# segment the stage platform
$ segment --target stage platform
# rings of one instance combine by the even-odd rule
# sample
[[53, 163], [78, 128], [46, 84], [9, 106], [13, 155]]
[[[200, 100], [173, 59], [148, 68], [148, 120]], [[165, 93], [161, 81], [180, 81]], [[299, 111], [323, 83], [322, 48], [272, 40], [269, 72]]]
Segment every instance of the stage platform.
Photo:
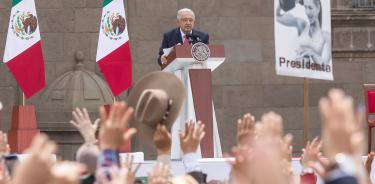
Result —
[[[205, 159], [200, 159], [199, 161], [203, 172], [207, 174], [207, 181], [214, 180], [221, 180], [219, 181], [229, 180], [229, 178], [231, 167], [229, 163], [228, 164], [228, 159], [232, 159], [230, 158], [207, 158]], [[137, 174], [137, 177], [141, 177], [142, 178], [147, 176], [149, 171], [151, 171], [152, 167], [155, 165], [156, 161], [143, 161], [139, 170]], [[185, 174], [185, 172], [183, 164], [181, 160], [172, 160], [171, 162], [172, 172], [173, 170], [173, 175], [181, 175]], [[293, 166], [296, 173], [300, 173], [301, 169], [301, 164], [300, 166], [299, 158], [293, 158]], [[318, 178], [318, 184], [323, 184], [322, 180]]]
[[[202, 169], [204, 173], [207, 173], [207, 181], [214, 180], [221, 180], [219, 181], [229, 180], [229, 177], [231, 168], [229, 162], [228, 164], [228, 159], [234, 159], [232, 158], [208, 158], [204, 159], [200, 159], [199, 161]], [[156, 161], [147, 160], [142, 162], [141, 166], [137, 174], [137, 177], [143, 178], [147, 177], [149, 171], [151, 171], [152, 167], [155, 165]], [[185, 174], [184, 166], [181, 160], [172, 160], [171, 165], [173, 173], [172, 174], [176, 176]], [[300, 158], [293, 158], [292, 163], [295, 172], [298, 174], [300, 173], [302, 168], [300, 164]], [[374, 162], [372, 166], [374, 169], [371, 173], [371, 179], [373, 184], [375, 184], [375, 173], [374, 171], [375, 169]], [[317, 184], [325, 184], [318, 175], [318, 180]], [[362, 158], [364, 162], [368, 156], [364, 156]], [[263, 171], [266, 172], [268, 171]]]

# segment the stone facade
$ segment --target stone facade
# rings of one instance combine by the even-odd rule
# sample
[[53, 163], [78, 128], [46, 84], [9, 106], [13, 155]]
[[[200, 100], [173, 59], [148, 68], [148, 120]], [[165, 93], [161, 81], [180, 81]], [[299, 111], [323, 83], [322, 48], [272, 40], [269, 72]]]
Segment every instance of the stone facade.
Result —
[[[180, 8], [187, 7], [192, 8], [196, 13], [197, 19], [196, 28], [210, 33], [210, 43], [225, 44], [227, 59], [225, 63], [213, 73], [213, 94], [222, 144], [224, 151], [229, 151], [235, 142], [236, 119], [246, 112], [251, 112], [258, 118], [267, 111], [272, 110], [282, 114], [284, 118], [286, 131], [294, 134], [294, 147], [297, 152], [303, 147], [303, 79], [299, 78], [276, 76], [274, 64], [273, 0], [125, 0], [127, 10], [133, 62], [134, 82], [148, 72], [159, 70], [156, 60], [158, 49], [164, 32], [176, 26], [175, 13]], [[338, 87], [353, 95], [357, 102], [363, 102], [362, 83], [375, 83], [375, 67], [374, 58], [375, 34], [374, 11], [360, 10], [353, 10], [351, 0], [332, 0], [332, 6], [334, 81], [310, 80], [310, 137], [320, 135], [320, 120], [317, 107], [318, 99], [333, 87]], [[100, 75], [95, 59], [99, 25], [99, 21], [101, 14], [101, 0], [36, 0], [37, 11], [39, 16], [46, 70], [46, 76], [48, 85], [63, 74], [72, 70], [75, 64], [74, 57], [75, 51], [81, 50], [86, 57], [85, 68]], [[2, 130], [8, 130], [10, 126], [10, 109], [12, 105], [20, 103], [21, 97], [15, 81], [9, 73], [5, 66], [1, 62], [0, 67], [0, 99], [5, 105], [2, 122]], [[11, 0], [0, 0], [0, 56], [2, 56], [5, 45], [6, 34], [10, 11]], [[73, 148], [69, 146], [70, 142], [77, 142], [77, 137], [68, 135], [54, 138], [64, 145], [60, 153], [67, 158], [71, 158]], [[35, 105], [38, 112], [40, 111], [39, 102], [42, 94], [38, 94], [26, 102]], [[39, 112], [36, 119], [43, 119]], [[118, 99], [125, 99], [125, 93]], [[65, 121], [66, 117], [61, 117], [61, 121]]]

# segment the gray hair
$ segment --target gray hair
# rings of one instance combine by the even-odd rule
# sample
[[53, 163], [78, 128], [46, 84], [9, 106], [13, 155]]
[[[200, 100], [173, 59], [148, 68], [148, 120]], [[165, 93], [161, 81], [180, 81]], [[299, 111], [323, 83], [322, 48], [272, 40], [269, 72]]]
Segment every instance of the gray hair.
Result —
[[184, 12], [188, 12], [192, 14], [195, 20], [195, 14], [191, 9], [187, 8], [184, 8], [177, 11], [177, 19], [180, 20], [181, 18], [181, 14]]
[[99, 147], [95, 145], [90, 143], [86, 143], [82, 145], [81, 145], [77, 152], [76, 157], [76, 161], [85, 165], [87, 168], [88, 173], [93, 174], [95, 174], [97, 167], [98, 158], [100, 153]]

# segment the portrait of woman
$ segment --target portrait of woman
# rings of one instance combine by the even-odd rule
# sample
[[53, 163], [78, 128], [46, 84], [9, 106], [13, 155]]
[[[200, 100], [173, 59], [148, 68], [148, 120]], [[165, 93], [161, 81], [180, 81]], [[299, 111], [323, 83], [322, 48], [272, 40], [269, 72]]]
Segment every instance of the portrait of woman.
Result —
[[[298, 45], [295, 51], [296, 60], [300, 60], [304, 59], [317, 64], [329, 64], [331, 60], [331, 37], [330, 33], [322, 29], [322, 7], [321, 0], [280, 0], [279, 6], [276, 9], [276, 18], [277, 22], [283, 25], [290, 27], [296, 27], [298, 35], [296, 43]], [[304, 7], [304, 11], [308, 20], [296, 16], [288, 12], [292, 9], [298, 5]]]

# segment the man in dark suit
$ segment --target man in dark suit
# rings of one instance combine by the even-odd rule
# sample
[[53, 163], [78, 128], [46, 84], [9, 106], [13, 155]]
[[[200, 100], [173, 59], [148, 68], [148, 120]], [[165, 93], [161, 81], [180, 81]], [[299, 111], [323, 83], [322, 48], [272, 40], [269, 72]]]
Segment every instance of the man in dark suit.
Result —
[[158, 64], [161, 66], [167, 62], [166, 57], [166, 55], [164, 55], [163, 49], [172, 47], [178, 44], [184, 45], [185, 44], [193, 44], [197, 42], [202, 42], [206, 44], [210, 43], [209, 42], [209, 36], [207, 33], [199, 31], [195, 29], [194, 30], [195, 15], [193, 11], [187, 8], [186, 8], [179, 10], [177, 13], [177, 22], [179, 26], [179, 27], [171, 30], [165, 33], [164, 32], [163, 40], [161, 46], [159, 50]]

